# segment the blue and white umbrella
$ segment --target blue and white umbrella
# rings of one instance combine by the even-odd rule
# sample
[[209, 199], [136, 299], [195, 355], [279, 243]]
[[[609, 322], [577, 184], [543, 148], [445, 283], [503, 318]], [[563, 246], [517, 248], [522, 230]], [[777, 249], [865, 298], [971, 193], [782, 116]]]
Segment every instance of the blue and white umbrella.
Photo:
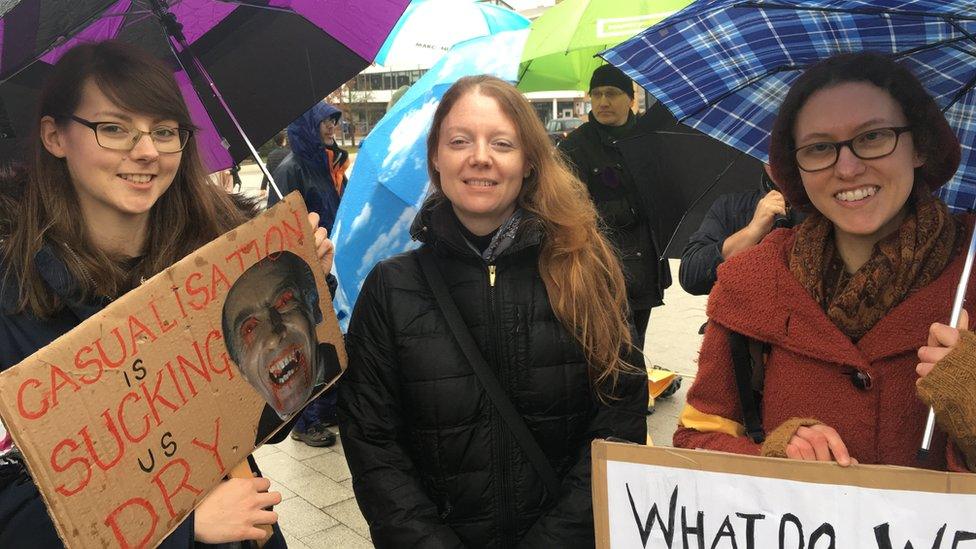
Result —
[[962, 164], [955, 177], [940, 190], [941, 198], [955, 210], [976, 209], [976, 95], [972, 90], [976, 77], [976, 0], [700, 0], [629, 40], [601, 54], [665, 104], [679, 120], [765, 162], [768, 158], [768, 138], [778, 107], [793, 81], [809, 66], [836, 53], [868, 50], [885, 53], [910, 68], [940, 105], [963, 145]]
[[527, 27], [530, 23], [525, 17], [509, 9], [473, 0], [412, 0], [378, 52], [375, 63], [391, 68], [402, 69], [431, 67], [455, 44], [474, 38]]
[[409, 236], [409, 227], [426, 195], [429, 182], [426, 161], [426, 140], [433, 116], [442, 96], [453, 83], [465, 75], [488, 74], [514, 82], [528, 30], [524, 29], [477, 38], [456, 45], [413, 86], [379, 122], [362, 143], [337, 215], [332, 236], [336, 249], [335, 263], [339, 285], [335, 303], [343, 330], [347, 327], [349, 313], [365, 277], [378, 261], [415, 247]]

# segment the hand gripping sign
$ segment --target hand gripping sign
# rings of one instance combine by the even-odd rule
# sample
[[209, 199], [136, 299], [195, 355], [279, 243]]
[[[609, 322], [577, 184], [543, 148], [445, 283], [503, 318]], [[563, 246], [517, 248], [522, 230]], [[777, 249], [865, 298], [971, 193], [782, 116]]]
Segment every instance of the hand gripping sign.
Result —
[[302, 200], [295, 192], [277, 206], [211, 242], [141, 285], [58, 339], [0, 375], [0, 416], [22, 453], [59, 532], [67, 547], [153, 547], [178, 525], [214, 485], [318, 393], [336, 380], [346, 364], [346, 355]]
[[593, 443], [593, 501], [597, 548], [660, 548], [817, 549], [961, 549], [976, 545], [976, 475], [888, 466], [862, 465], [844, 468], [832, 463], [809, 462], [700, 451], [618, 444], [598, 440]]

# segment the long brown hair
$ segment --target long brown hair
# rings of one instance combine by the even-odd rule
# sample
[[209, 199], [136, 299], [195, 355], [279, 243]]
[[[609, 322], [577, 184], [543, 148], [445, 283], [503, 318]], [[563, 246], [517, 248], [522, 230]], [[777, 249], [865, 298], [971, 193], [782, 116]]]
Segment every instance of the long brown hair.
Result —
[[16, 185], [20, 196], [15, 200], [16, 214], [0, 225], [2, 244], [0, 250], [6, 267], [2, 287], [9, 290], [8, 278], [14, 277], [18, 291], [16, 312], [26, 311], [40, 318], [49, 317], [65, 306], [40, 279], [34, 257], [45, 244], [64, 262], [76, 283], [80, 301], [99, 296], [114, 298], [128, 290], [134, 277], [147, 277], [159, 272], [202, 245], [243, 222], [246, 218], [225, 193], [209, 182], [195, 139], [191, 136], [172, 184], [151, 209], [143, 258], [135, 273], [125, 272], [117, 260], [95, 246], [90, 237], [65, 160], [53, 156], [42, 144], [40, 138], [40, 118], [53, 115], [60, 125], [66, 123], [61, 117], [74, 112], [80, 102], [84, 83], [91, 81], [114, 103], [125, 110], [176, 120], [181, 127], [193, 128], [189, 112], [171, 70], [160, 61], [135, 46], [114, 41], [79, 45], [66, 53], [53, 68], [41, 92], [26, 165], [13, 181], [3, 182], [4, 186]]
[[520, 143], [531, 172], [524, 182], [516, 204], [531, 215], [531, 222], [539, 222], [545, 235], [539, 259], [539, 269], [556, 316], [564, 327], [576, 338], [595, 373], [594, 382], [599, 385], [608, 380], [613, 387], [621, 371], [633, 371], [633, 367], [623, 360], [621, 354], [631, 348], [631, 336], [627, 321], [627, 304], [624, 278], [615, 252], [599, 231], [597, 213], [584, 185], [566, 165], [561, 156], [554, 151], [542, 124], [529, 103], [514, 86], [495, 77], [482, 75], [461, 78], [445, 93], [435, 113], [427, 142], [427, 161], [434, 198], [443, 198], [439, 173], [433, 167], [433, 157], [439, 145], [439, 132], [445, 118], [459, 99], [469, 93], [477, 93], [494, 99], [516, 127]]

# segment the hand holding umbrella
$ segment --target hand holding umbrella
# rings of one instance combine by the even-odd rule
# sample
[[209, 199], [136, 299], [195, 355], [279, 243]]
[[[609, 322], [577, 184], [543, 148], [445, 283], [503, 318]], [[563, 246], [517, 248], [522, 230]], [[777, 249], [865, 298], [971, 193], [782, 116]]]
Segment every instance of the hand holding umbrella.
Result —
[[[959, 336], [958, 330], [950, 327], [955, 326], [962, 331], [968, 329], [968, 315], [963, 307], [974, 260], [976, 256], [976, 231], [974, 231], [970, 239], [966, 260], [955, 297], [949, 325], [936, 324], [930, 329], [929, 346], [919, 349], [919, 357], [923, 362], [918, 365], [917, 370], [922, 379], [931, 372], [935, 363], [945, 357], [948, 353], [948, 349], [943, 350], [935, 347], [953, 347], [957, 343]], [[919, 462], [927, 459], [930, 449], [936, 421], [935, 409], [930, 407], [926, 422], [923, 439], [918, 452]]]
[[916, 369], [921, 379], [927, 376], [933, 369], [936, 363], [944, 359], [955, 348], [959, 341], [961, 331], [968, 330], [969, 320], [967, 312], [963, 309], [959, 316], [958, 323], [955, 328], [951, 325], [936, 323], [930, 329], [927, 345], [920, 348], [918, 352], [920, 361]]

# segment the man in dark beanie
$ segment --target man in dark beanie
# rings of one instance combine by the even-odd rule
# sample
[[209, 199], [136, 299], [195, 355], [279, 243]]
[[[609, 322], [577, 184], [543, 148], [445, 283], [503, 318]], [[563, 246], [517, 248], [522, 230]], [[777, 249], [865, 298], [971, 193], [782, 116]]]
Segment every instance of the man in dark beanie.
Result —
[[637, 334], [635, 345], [642, 350], [651, 308], [663, 304], [663, 291], [672, 282], [667, 260], [660, 261], [659, 247], [649, 221], [651, 211], [638, 189], [649, 183], [638, 179], [648, 177], [647, 173], [632, 173], [616, 143], [621, 139], [634, 138], [637, 119], [632, 110], [634, 102], [634, 83], [622, 71], [611, 65], [603, 65], [594, 71], [590, 81], [589, 92], [592, 108], [588, 120], [560, 143], [559, 148], [586, 185], [603, 221], [607, 235], [619, 252], [627, 284], [628, 298]]

